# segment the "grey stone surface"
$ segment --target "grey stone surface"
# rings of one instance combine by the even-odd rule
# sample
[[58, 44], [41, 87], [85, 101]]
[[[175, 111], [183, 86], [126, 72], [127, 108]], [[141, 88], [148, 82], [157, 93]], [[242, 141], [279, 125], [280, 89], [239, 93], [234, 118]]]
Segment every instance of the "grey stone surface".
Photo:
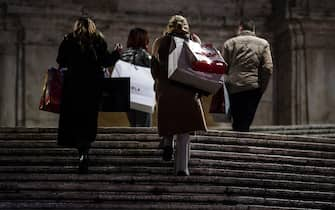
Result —
[[[335, 65], [333, 57], [335, 45], [332, 40], [334, 36], [335, 7], [333, 0], [313, 1], [309, 0], [299, 1], [272, 1], [268, 0], [246, 1], [225, 1], [219, 2], [215, 0], [202, 1], [154, 0], [104, 0], [94, 1], [84, 0], [80, 1], [52, 0], [44, 1], [22, 0], [0, 0], [0, 7], [0, 117], [0, 126], [12, 127], [16, 126], [39, 127], [56, 127], [58, 116], [54, 114], [39, 111], [38, 107], [43, 77], [47, 67], [56, 66], [55, 59], [58, 47], [64, 34], [70, 31], [75, 18], [86, 12], [95, 19], [98, 27], [104, 34], [110, 47], [119, 42], [125, 45], [127, 34], [132, 27], [143, 27], [149, 31], [151, 42], [162, 33], [169, 17], [176, 13], [181, 12], [188, 17], [191, 25], [191, 30], [199, 35], [204, 42], [209, 42], [220, 48], [225, 40], [235, 34], [237, 22], [241, 16], [252, 16], [256, 21], [258, 34], [269, 40], [272, 45], [275, 64], [274, 77], [268, 89], [262, 99], [254, 121], [254, 125], [329, 123], [335, 123], [335, 115], [332, 109], [335, 104], [335, 94], [332, 80]], [[210, 126], [221, 126], [214, 123], [207, 112], [207, 120]], [[124, 126], [129, 125], [125, 120], [120, 120], [119, 125]], [[209, 97], [204, 102], [208, 108]]]
[[173, 176], [173, 161], [166, 162], [161, 159], [162, 150], [158, 148], [159, 138], [154, 129], [115, 128], [101, 129], [98, 138], [90, 152], [90, 173], [86, 175], [76, 175], [78, 158], [76, 150], [57, 147], [55, 141], [55, 129], [1, 128], [0, 133], [0, 209], [15, 209], [162, 209], [194, 210], [206, 209], [230, 209], [234, 210], [267, 209], [334, 209], [335, 185], [334, 143], [326, 143], [325, 139], [250, 133], [246, 134], [223, 131], [213, 131], [192, 137], [190, 167], [191, 177]]

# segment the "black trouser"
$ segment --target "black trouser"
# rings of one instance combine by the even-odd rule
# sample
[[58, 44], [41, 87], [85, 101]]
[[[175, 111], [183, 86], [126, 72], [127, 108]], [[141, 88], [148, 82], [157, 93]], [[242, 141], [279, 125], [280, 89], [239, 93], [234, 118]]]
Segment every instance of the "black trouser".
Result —
[[131, 127], [151, 127], [152, 120], [151, 117], [151, 113], [144, 112], [136, 110], [131, 109], [127, 114], [128, 119]]
[[248, 132], [251, 124], [254, 118], [257, 108], [258, 105], [262, 95], [262, 93], [260, 89], [255, 89], [253, 90], [245, 91], [237, 93], [231, 94], [229, 94], [232, 119], [233, 120], [232, 127], [234, 131]]

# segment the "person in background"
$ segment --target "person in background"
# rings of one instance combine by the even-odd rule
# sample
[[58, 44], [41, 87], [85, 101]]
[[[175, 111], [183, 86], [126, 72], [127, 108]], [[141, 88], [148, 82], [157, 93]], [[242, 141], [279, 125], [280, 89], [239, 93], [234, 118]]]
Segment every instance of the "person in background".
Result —
[[[127, 43], [127, 48], [121, 52], [120, 57], [121, 60], [131, 63], [135, 65], [146, 67], [150, 68], [151, 62], [151, 56], [148, 51], [149, 41], [149, 37], [147, 31], [141, 28], [132, 28], [129, 33]], [[131, 127], [151, 127], [152, 122], [152, 118], [151, 113], [141, 111], [137, 110], [131, 109], [127, 114], [128, 119]]]
[[89, 17], [81, 17], [75, 21], [72, 33], [66, 35], [60, 45], [57, 58], [57, 62], [61, 69], [67, 69], [64, 73], [63, 85], [59, 121], [58, 134], [57, 141], [60, 146], [77, 148], [79, 155], [79, 173], [88, 173], [89, 158], [88, 154], [91, 147], [91, 143], [95, 141], [97, 130], [98, 107], [101, 91], [101, 82], [104, 76], [103, 68], [111, 65], [118, 58], [113, 58], [107, 49], [107, 44], [101, 32], [98, 31], [94, 22]]
[[197, 90], [168, 79], [168, 60], [170, 49], [170, 47], [174, 42], [173, 36], [179, 37], [186, 40], [190, 39], [190, 35], [189, 24], [185, 17], [179, 15], [175, 15], [170, 18], [165, 34], [154, 42], [152, 51], [153, 55], [151, 69], [155, 83], [154, 88], [156, 92], [157, 111], [158, 123], [158, 133], [162, 138], [160, 146], [163, 148], [163, 160], [168, 161], [172, 159], [174, 148], [174, 138], [176, 142], [175, 165], [175, 174], [183, 176], [189, 176], [189, 171], [188, 164], [190, 153], [190, 132], [202, 130], [207, 130], [206, 124], [199, 94]]
[[269, 43], [264, 39], [257, 37], [255, 33], [255, 25], [253, 21], [246, 18], [240, 22], [237, 36], [230, 39], [225, 42], [223, 48], [223, 56], [228, 65], [228, 71], [225, 80], [229, 95], [232, 120], [232, 129], [235, 131], [248, 132], [255, 115], [259, 102], [267, 86], [273, 70], [273, 66], [270, 47]]

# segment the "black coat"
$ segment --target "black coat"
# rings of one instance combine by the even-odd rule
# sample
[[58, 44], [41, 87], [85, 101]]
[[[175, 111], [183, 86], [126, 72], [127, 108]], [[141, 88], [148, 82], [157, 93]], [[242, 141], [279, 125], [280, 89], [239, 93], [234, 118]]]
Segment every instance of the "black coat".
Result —
[[61, 146], [78, 148], [88, 146], [95, 140], [97, 132], [98, 107], [101, 91], [101, 82], [103, 78], [103, 73], [102, 68], [110, 65], [113, 61], [110, 54], [107, 49], [107, 45], [101, 34], [98, 34], [88, 42], [85, 44], [81, 42], [71, 33], [66, 36], [60, 45], [58, 54], [57, 61], [61, 68], [65, 67], [69, 69], [64, 72], [64, 76], [62, 94], [57, 142]]

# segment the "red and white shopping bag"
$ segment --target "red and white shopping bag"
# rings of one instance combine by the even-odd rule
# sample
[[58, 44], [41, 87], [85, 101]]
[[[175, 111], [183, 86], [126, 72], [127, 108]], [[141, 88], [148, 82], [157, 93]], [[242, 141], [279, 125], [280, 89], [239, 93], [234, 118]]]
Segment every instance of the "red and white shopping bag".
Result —
[[227, 64], [223, 58], [218, 50], [210, 44], [202, 45], [196, 42], [190, 41], [187, 44], [189, 50], [190, 56], [194, 56], [192, 64], [192, 69], [208, 73], [225, 74], [227, 69]]
[[191, 40], [187, 40], [173, 36], [173, 40], [170, 47], [170, 52], [168, 62], [168, 75], [169, 79], [179, 82], [204, 91], [210, 93], [216, 93], [222, 85], [224, 80], [223, 76], [224, 72], [225, 74], [226, 64], [218, 51], [214, 48], [209, 46], [203, 47], [198, 43]]
[[60, 111], [61, 96], [62, 90], [62, 82], [63, 78], [62, 72], [58, 69], [52, 67], [47, 70], [44, 81], [42, 90], [42, 94], [40, 100], [39, 109], [45, 111], [55, 113], [59, 113]]

